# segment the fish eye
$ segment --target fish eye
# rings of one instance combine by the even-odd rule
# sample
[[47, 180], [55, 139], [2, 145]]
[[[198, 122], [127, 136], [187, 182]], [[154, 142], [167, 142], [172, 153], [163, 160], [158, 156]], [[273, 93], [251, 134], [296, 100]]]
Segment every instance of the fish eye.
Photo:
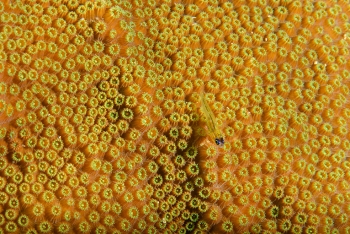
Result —
[[216, 138], [215, 141], [216, 145], [221, 146], [225, 145], [223, 144], [225, 143], [223, 138]]
[[216, 145], [223, 146], [225, 142], [223, 138], [219, 138], [218, 140], [218, 144]]

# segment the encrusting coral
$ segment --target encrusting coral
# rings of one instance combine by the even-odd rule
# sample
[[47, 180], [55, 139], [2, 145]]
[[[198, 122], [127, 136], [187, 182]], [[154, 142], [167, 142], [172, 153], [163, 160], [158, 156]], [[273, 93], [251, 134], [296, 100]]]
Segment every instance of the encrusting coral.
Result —
[[[350, 163], [349, 159], [350, 79], [349, 47], [350, 33], [350, 0], [305, 1], [301, 0], [241, 0], [237, 1], [205, 0], [196, 1], [157, 0], [4, 0], [0, 5], [0, 233], [271, 233], [350, 233]], [[202, 96], [216, 119], [214, 126], [221, 132], [225, 142], [223, 148], [216, 145], [200, 107]]]

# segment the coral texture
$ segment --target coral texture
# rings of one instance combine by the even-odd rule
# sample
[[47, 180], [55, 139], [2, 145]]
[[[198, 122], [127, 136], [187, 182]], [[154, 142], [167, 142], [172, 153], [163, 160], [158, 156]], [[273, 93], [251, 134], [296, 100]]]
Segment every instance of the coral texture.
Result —
[[[350, 91], [350, 0], [308, 1], [304, 0], [153, 0], [4, 0], [0, 2], [0, 233], [265, 233], [350, 233], [350, 135], [349, 131], [350, 109], [349, 99]], [[221, 147], [215, 144], [215, 136], [222, 136], [226, 143]], [[207, 112], [203, 112], [200, 103], [205, 103]], [[208, 117], [213, 121], [208, 128]]]

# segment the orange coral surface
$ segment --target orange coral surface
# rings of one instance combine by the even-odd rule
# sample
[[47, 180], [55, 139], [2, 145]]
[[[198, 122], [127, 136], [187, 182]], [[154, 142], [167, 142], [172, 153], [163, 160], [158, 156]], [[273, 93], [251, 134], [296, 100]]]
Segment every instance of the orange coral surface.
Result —
[[[231, 2], [223, 0], [92, 0], [2, 0], [0, 4], [0, 233], [292, 233], [350, 233], [350, 135], [349, 131], [350, 107], [349, 103], [350, 85], [350, 0], [303, 1], [281, 0], [240, 0]], [[215, 136], [223, 136], [225, 143], [222, 148], [215, 144]], [[201, 106], [201, 98], [205, 98], [205, 111]], [[213, 120], [208, 128], [208, 118]]]

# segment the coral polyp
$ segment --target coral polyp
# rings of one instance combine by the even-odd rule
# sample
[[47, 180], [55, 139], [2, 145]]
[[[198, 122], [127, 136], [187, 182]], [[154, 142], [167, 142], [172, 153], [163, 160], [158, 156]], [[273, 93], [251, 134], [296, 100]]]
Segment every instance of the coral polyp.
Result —
[[153, 0], [5, 0], [0, 3], [0, 212], [0, 233], [291, 233], [350, 233], [349, 139], [350, 107], [349, 103], [350, 83], [349, 45], [350, 41], [349, 1], [275, 0], [243, 0], [231, 2], [220, 0], [191, 1]]

